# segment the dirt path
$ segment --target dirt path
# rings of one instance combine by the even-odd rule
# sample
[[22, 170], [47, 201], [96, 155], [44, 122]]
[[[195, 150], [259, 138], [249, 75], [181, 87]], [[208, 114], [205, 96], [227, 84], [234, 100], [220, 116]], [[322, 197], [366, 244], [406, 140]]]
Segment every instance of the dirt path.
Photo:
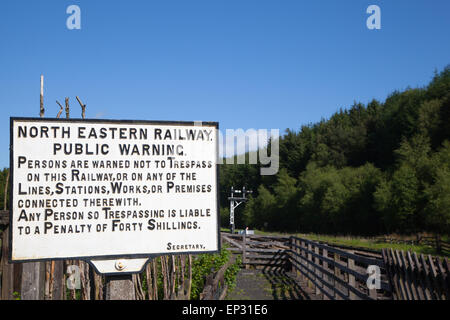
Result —
[[294, 280], [293, 274], [280, 270], [275, 270], [241, 269], [237, 276], [236, 283], [236, 287], [227, 295], [227, 300], [316, 300], [317, 298], [309, 288], [298, 280]]

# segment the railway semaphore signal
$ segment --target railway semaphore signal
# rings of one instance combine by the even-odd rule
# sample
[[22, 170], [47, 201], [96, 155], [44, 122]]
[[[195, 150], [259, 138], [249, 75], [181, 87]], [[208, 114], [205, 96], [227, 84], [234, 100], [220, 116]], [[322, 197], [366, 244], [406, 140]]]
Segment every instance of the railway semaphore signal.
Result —
[[234, 220], [234, 209], [238, 207], [241, 203], [248, 201], [247, 194], [252, 194], [253, 190], [248, 190], [244, 187], [240, 190], [235, 190], [233, 186], [231, 188], [231, 196], [227, 199], [230, 200], [230, 229], [232, 234], [234, 234], [235, 225]]

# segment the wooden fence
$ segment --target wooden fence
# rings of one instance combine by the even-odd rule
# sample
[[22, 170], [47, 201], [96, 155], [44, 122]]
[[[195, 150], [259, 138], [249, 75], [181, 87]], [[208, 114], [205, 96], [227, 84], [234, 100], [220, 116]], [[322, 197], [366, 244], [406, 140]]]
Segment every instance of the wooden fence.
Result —
[[242, 263], [245, 268], [251, 265], [258, 266], [275, 267], [279, 267], [283, 268], [287, 266], [288, 261], [289, 237], [267, 236], [261, 236], [241, 234], [243, 235], [222, 233], [222, 239], [232, 246], [227, 250], [242, 254]]
[[[316, 294], [324, 299], [339, 300], [356, 300], [360, 299], [369, 300], [374, 300], [389, 299], [390, 295], [391, 289], [384, 267], [384, 263], [381, 255], [372, 251], [352, 250], [345, 250], [331, 246], [326, 244], [295, 237], [290, 237], [291, 247], [289, 256], [293, 269], [297, 271], [300, 277], [309, 282], [315, 290]], [[367, 281], [370, 275], [367, 272], [368, 266], [376, 266], [380, 272], [380, 289], [369, 289], [367, 285]]]
[[450, 266], [447, 258], [443, 259], [429, 255], [425, 257], [423, 254], [418, 255], [414, 253], [388, 249], [382, 249], [382, 254], [384, 262], [392, 283], [394, 299], [399, 300], [450, 300]]
[[[313, 289], [316, 294], [323, 299], [342, 300], [384, 300], [388, 299], [405, 300], [449, 300], [450, 278], [448, 258], [418, 256], [414, 253], [394, 250], [375, 250], [328, 244], [295, 237], [260, 236], [250, 235], [234, 235], [222, 233], [222, 238], [231, 245], [229, 250], [242, 254], [242, 261], [245, 266], [281, 267], [292, 271]], [[368, 282], [375, 285], [368, 271], [368, 266], [380, 272], [378, 288], [368, 286]]]

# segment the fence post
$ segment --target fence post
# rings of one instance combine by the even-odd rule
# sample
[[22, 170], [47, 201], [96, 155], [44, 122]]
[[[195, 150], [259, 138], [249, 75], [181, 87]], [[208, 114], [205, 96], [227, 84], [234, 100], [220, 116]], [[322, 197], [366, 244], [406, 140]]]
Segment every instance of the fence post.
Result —
[[295, 254], [297, 250], [297, 249], [295, 246], [295, 241], [296, 241], [294, 237], [291, 237], [290, 240], [291, 259], [291, 272], [294, 273], [295, 276], [297, 276], [297, 270], [295, 267], [296, 260], [296, 256]]
[[[333, 267], [335, 277], [339, 279], [341, 278], [340, 271], [339, 267], [337, 267], [337, 264], [340, 259], [338, 254], [337, 253], [333, 253], [333, 259], [335, 263]], [[334, 289], [338, 288], [338, 285], [340, 288], [340, 284], [334, 279], [333, 278]], [[339, 300], [342, 298], [336, 293], [336, 289], [334, 292], [334, 296], [335, 300]]]
[[302, 245], [301, 244], [299, 240], [295, 238], [294, 243], [296, 245], [295, 250], [296, 255], [295, 257], [297, 266], [296, 271], [296, 276], [300, 278], [301, 277], [301, 273], [299, 268], [301, 268], [300, 263], [301, 265], [300, 253], [301, 255], [301, 249], [298, 247]]
[[440, 254], [442, 253], [441, 242], [441, 238], [439, 234], [437, 234], [435, 235], [436, 251], [439, 255]]
[[54, 264], [53, 273], [52, 298], [54, 300], [64, 300], [65, 296], [65, 290], [64, 276], [63, 261], [53, 261], [51, 262]]
[[43, 300], [44, 296], [45, 270], [45, 262], [29, 262], [27, 263], [23, 263], [22, 274], [21, 297], [22, 300]]
[[1, 300], [13, 300], [14, 270], [14, 265], [9, 263], [7, 258], [9, 250], [9, 225], [2, 231], [2, 246], [1, 250], [2, 254], [1, 262], [2, 278], [1, 285], [2, 283], [1, 290]]
[[45, 265], [44, 290], [44, 300], [52, 300], [51, 293], [50, 294], [51, 275], [52, 275], [51, 268], [51, 261], [47, 261], [43, 264]]
[[[348, 274], [348, 282], [349, 286], [355, 288], [356, 285], [355, 276], [349, 273]], [[352, 270], [355, 270], [355, 264], [353, 259], [349, 258], [348, 257], [347, 267]], [[350, 300], [354, 300], [356, 299], [356, 295], [349, 289], [348, 291], [348, 295]], [[348, 251], [353, 254], [355, 252], [353, 251]]]
[[[323, 261], [322, 263], [322, 267], [326, 270], [329, 271], [329, 267], [328, 262]], [[322, 274], [322, 277], [325, 283], [325, 280], [328, 284], [330, 281], [330, 279], [328, 275], [324, 274]], [[323, 257], [328, 258], [328, 250], [324, 248], [323, 251]], [[330, 288], [328, 287], [323, 286], [324, 291], [331, 295]], [[323, 294], [323, 299], [325, 300], [329, 300], [328, 296], [324, 295]]]
[[299, 270], [297, 271], [301, 280], [304, 281], [305, 279], [305, 277], [303, 273], [305, 272], [304, 267], [304, 262], [302, 258], [304, 254], [303, 248], [303, 244], [302, 239], [298, 239], [296, 243], [298, 244], [299, 248], [297, 248], [298, 250], [298, 264]]
[[[312, 247], [311, 243], [308, 243], [308, 251], [309, 251], [307, 256], [308, 262], [308, 269], [311, 270], [313, 269], [313, 263], [312, 256], [311, 251], [312, 253]], [[307, 281], [311, 284], [311, 287], [315, 292], [316, 288], [315, 283], [310, 280]], [[313, 280], [315, 280], [315, 273], [316, 272], [312, 273], [308, 271], [308, 272]]]
[[[24, 263], [22, 269], [21, 296], [21, 300], [41, 300], [44, 298], [46, 265], [44, 262], [30, 262], [28, 263]], [[44, 85], [44, 77], [45, 76], [41, 75], [40, 80], [40, 117], [43, 118], [45, 112], [43, 99]]]
[[[316, 266], [320, 266], [320, 261], [318, 257], [316, 256], [315, 256], [313, 261], [315, 266], [314, 269], [314, 279], [316, 280], [315, 293], [317, 296], [321, 296], [322, 292], [320, 289], [323, 286], [320, 284], [320, 280], [322, 276], [321, 270], [320, 272]], [[314, 249], [314, 253], [317, 255], [319, 255], [319, 248], [316, 246]]]
[[369, 297], [375, 300], [379, 299], [378, 298], [377, 294], [377, 290], [375, 289], [369, 289]]
[[302, 254], [304, 258], [302, 262], [303, 262], [304, 272], [304, 279], [308, 284], [309, 282], [308, 277], [305, 275], [310, 273], [309, 272], [307, 269], [309, 267], [308, 260], [308, 255], [307, 253], [308, 245], [306, 241], [304, 241], [302, 247], [303, 249]]
[[246, 254], [246, 234], [244, 231], [243, 236], [242, 249], [243, 253], [242, 262], [244, 265], [245, 269], [248, 269]]

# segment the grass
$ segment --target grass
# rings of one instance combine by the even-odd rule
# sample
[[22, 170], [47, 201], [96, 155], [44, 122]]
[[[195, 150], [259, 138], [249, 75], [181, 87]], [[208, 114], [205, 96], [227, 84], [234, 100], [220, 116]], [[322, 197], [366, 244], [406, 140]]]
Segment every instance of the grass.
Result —
[[404, 244], [392, 243], [385, 243], [377, 242], [372, 239], [353, 237], [348, 237], [328, 236], [324, 235], [304, 234], [297, 234], [298, 237], [306, 238], [311, 240], [320, 241], [326, 242], [332, 244], [342, 245], [365, 248], [376, 250], [380, 250], [384, 248], [391, 248], [395, 250], [411, 251], [417, 253], [437, 255], [436, 249], [423, 245]]

